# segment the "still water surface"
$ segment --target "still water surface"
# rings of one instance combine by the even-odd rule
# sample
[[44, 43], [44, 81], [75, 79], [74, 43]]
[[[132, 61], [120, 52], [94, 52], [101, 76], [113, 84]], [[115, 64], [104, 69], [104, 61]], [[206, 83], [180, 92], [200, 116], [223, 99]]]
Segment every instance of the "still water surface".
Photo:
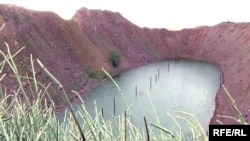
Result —
[[[208, 125], [215, 109], [215, 99], [217, 91], [219, 90], [221, 78], [221, 72], [217, 67], [211, 64], [199, 61], [183, 60], [176, 61], [174, 60], [168, 60], [147, 65], [127, 71], [115, 77], [115, 80], [121, 88], [126, 101], [131, 107], [131, 109], [133, 120], [137, 126], [144, 127], [143, 115], [147, 117], [148, 122], [156, 123], [156, 117], [152, 107], [152, 103], [155, 108], [161, 123], [164, 127], [171, 128], [174, 124], [171, 119], [167, 114], [177, 115], [170, 107], [180, 108], [187, 112], [193, 113], [198, 119], [203, 127], [207, 130]], [[95, 100], [100, 111], [103, 111], [103, 115], [105, 119], [110, 119], [114, 115], [122, 114], [125, 111], [126, 107], [124, 100], [116, 87], [111, 81], [107, 81], [102, 84], [85, 95], [83, 97], [86, 108], [93, 116], [95, 115], [94, 108], [94, 100]], [[64, 111], [58, 114], [59, 119], [62, 118]], [[79, 101], [73, 105], [78, 106], [82, 103]]]

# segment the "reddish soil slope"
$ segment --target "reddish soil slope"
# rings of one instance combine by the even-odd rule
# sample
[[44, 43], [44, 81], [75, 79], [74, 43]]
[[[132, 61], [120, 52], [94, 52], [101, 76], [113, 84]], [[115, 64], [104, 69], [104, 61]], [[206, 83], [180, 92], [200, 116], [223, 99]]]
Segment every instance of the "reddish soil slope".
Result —
[[[109, 11], [89, 10], [85, 8], [80, 9], [71, 20], [64, 20], [54, 13], [48, 12], [40, 12], [28, 10], [23, 8], [9, 5], [0, 5], [0, 25], [6, 24], [4, 29], [0, 34], [0, 49], [6, 52], [4, 41], [9, 44], [12, 52], [17, 51], [21, 46], [27, 47], [15, 58], [18, 62], [19, 69], [23, 72], [31, 72], [29, 60], [30, 54], [35, 58], [39, 58], [52, 73], [61, 81], [65, 88], [69, 93], [70, 98], [73, 99], [74, 95], [70, 94], [70, 90], [74, 89], [82, 94], [94, 87], [101, 80], [90, 80], [86, 71], [88, 67], [94, 70], [99, 70], [103, 67], [107, 69], [113, 75], [125, 70], [159, 60], [171, 58], [188, 58], [205, 61], [213, 63], [219, 67], [223, 73], [223, 83], [231, 93], [247, 121], [250, 121], [249, 105], [250, 95], [250, 73], [249, 69], [250, 63], [250, 23], [239, 23], [225, 22], [212, 27], [200, 27], [192, 29], [186, 29], [179, 31], [171, 31], [164, 29], [158, 29], [140, 28], [127, 20], [118, 13], [114, 13]], [[217, 94], [215, 114], [236, 116], [228, 97], [221, 88]], [[121, 62], [117, 68], [112, 67], [108, 59], [108, 55], [111, 50], [115, 50], [121, 54]], [[64, 105], [62, 98], [55, 85], [51, 85], [51, 96], [56, 101], [58, 109]], [[37, 67], [37, 74], [40, 80], [45, 84], [51, 82], [43, 71]], [[9, 91], [16, 86], [14, 82], [9, 81], [7, 76], [4, 82]], [[235, 123], [230, 120], [221, 119], [224, 123]], [[210, 123], [215, 123], [218, 118], [214, 116]], [[10, 70], [6, 69], [3, 71], [8, 74]]]

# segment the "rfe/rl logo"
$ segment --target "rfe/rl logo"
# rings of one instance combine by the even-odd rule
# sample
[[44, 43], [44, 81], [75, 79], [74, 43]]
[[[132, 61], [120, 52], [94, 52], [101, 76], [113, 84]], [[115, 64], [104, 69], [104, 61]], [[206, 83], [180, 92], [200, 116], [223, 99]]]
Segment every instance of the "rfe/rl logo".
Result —
[[244, 133], [243, 129], [213, 129], [213, 136], [246, 136], [248, 135]]

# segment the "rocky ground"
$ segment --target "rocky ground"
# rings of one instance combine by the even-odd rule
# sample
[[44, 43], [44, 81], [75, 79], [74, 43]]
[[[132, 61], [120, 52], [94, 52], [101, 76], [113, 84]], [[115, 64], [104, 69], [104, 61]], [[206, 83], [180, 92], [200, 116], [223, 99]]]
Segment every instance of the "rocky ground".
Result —
[[[25, 48], [16, 58], [20, 72], [27, 72], [31, 73], [30, 60], [30, 53], [35, 58], [39, 58], [47, 68], [53, 74], [62, 82], [72, 101], [75, 97], [70, 91], [72, 89], [77, 91], [82, 94], [94, 87], [106, 77], [102, 75], [97, 79], [90, 79], [87, 70], [90, 69], [97, 73], [101, 73], [101, 68], [104, 68], [114, 75], [126, 70], [159, 60], [174, 58], [187, 58], [205, 61], [215, 64], [220, 68], [223, 74], [222, 81], [231, 93], [248, 123], [250, 120], [249, 102], [250, 98], [250, 73], [249, 69], [250, 63], [250, 23], [241, 23], [225, 22], [211, 27], [207, 26], [199, 27], [191, 29], [184, 29], [180, 31], [170, 31], [166, 29], [158, 29], [140, 28], [124, 18], [121, 14], [108, 11], [92, 10], [84, 8], [78, 10], [71, 20], [64, 20], [54, 13], [33, 11], [12, 5], [0, 5], [0, 25], [5, 23], [5, 27], [0, 34], [0, 49], [6, 52], [4, 42], [8, 43], [13, 53], [25, 45]], [[236, 114], [232, 107], [229, 99], [222, 88], [217, 93], [215, 115], [228, 115], [235, 116]], [[56, 103], [58, 109], [62, 108], [65, 104], [61, 95], [56, 85], [50, 86], [51, 96]], [[121, 54], [121, 62], [117, 67], [113, 67], [108, 60], [110, 50], [115, 50]], [[11, 76], [10, 71], [7, 67], [3, 72], [8, 75], [2, 82], [9, 92], [16, 87], [15, 83], [8, 78]], [[35, 63], [37, 76], [41, 82], [46, 85], [51, 81], [43, 71]], [[217, 119], [229, 124], [233, 124], [233, 121], [213, 116], [211, 123], [216, 124]]]

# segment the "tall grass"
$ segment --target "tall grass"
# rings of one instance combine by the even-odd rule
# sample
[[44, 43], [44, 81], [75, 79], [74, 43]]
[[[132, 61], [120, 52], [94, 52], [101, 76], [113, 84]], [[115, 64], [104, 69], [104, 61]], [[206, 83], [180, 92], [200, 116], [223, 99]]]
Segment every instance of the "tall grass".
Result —
[[[247, 125], [248, 124], [245, 120], [242, 114], [238, 108], [233, 98], [225, 86], [226, 85], [222, 85], [222, 87], [224, 90], [226, 94], [229, 98], [232, 104], [232, 106], [234, 110], [237, 114], [237, 117], [239, 118], [231, 117], [233, 116], [222, 115], [218, 115], [216, 116], [221, 117], [225, 118], [230, 119], [238, 123], [239, 124], [243, 125]], [[216, 121], [220, 124], [225, 124], [223, 123], [219, 120]]]
[[[33, 70], [32, 76], [21, 76], [18, 69], [14, 57], [20, 52], [24, 49], [24, 47], [18, 50], [16, 53], [12, 54], [8, 45], [6, 43], [7, 53], [4, 53], [1, 49], [0, 52], [2, 59], [0, 63], [1, 70], [0, 93], [0, 140], [12, 141], [15, 140], [30, 140], [34, 141], [39, 140], [67, 140], [72, 138], [71, 134], [76, 135], [76, 133], [71, 130], [69, 131], [62, 127], [60, 127], [56, 118], [55, 113], [54, 104], [49, 95], [48, 89], [49, 85], [45, 86], [36, 79], [34, 69]], [[2, 82], [9, 77], [8, 80], [11, 79], [17, 82], [18, 87], [7, 91], [6, 85], [7, 83]], [[11, 68], [11, 75], [6, 75], [3, 70], [8, 67]], [[29, 82], [29, 88], [24, 88], [24, 83]], [[28, 96], [36, 97], [31, 100]], [[30, 59], [33, 60], [32, 56], [31, 54]], [[45, 97], [49, 97], [48, 98], [44, 100]], [[33, 64], [32, 60], [31, 62], [32, 66]]]
[[[209, 140], [206, 132], [202, 127], [196, 117], [192, 114], [176, 108], [170, 107], [179, 115], [174, 115], [168, 114], [176, 125], [177, 129], [167, 129], [161, 125], [159, 120], [155, 123], [149, 123], [146, 116], [143, 117], [145, 128], [142, 130], [135, 126], [131, 115], [130, 108], [131, 105], [128, 105], [120, 88], [109, 73], [104, 69], [101, 70], [113, 81], [116, 87], [117, 87], [127, 106], [126, 110], [122, 114], [114, 116], [108, 120], [104, 120], [100, 111], [98, 110], [97, 103], [95, 103], [95, 117], [91, 116], [84, 106], [84, 102], [80, 95], [76, 91], [72, 90], [72, 94], [78, 96], [82, 104], [76, 111], [71, 104], [62, 84], [50, 72], [39, 59], [34, 60], [31, 54], [30, 57], [30, 63], [32, 72], [32, 76], [21, 76], [26, 73], [20, 73], [15, 58], [25, 47], [12, 54], [12, 53], [7, 43], [5, 43], [6, 52], [0, 50], [1, 59], [0, 62], [0, 140], [8, 141], [19, 140], [30, 140], [34, 141], [47, 140], [69, 141], [74, 140], [80, 140], [111, 141], [115, 141], [119, 140], [124, 141], [152, 140], [181, 141], [189, 140], [204, 141]], [[59, 87], [66, 101], [70, 111], [70, 118], [65, 117], [62, 123], [59, 123], [56, 117], [54, 102], [50, 97], [50, 93], [48, 89], [50, 85], [43, 85], [35, 75], [35, 64], [39, 65], [43, 70]], [[239, 119], [234, 119], [245, 125], [246, 123], [231, 96], [224, 86], [223, 87], [228, 95], [233, 104], [233, 106], [239, 116]], [[5, 79], [13, 79], [19, 86], [10, 90], [12, 91], [6, 89]], [[186, 137], [183, 132], [183, 128], [180, 124], [180, 121], [184, 121], [190, 130], [191, 135], [190, 137]], [[12, 75], [8, 75], [3, 71], [7, 68], [10, 68]], [[29, 83], [28, 88], [24, 88], [24, 81]], [[157, 119], [157, 113], [154, 109], [155, 115]], [[154, 108], [153, 102], [151, 102], [152, 107]], [[230, 118], [227, 115], [222, 117]], [[34, 99], [29, 99], [31, 95]], [[156, 130], [160, 132], [153, 132]]]

